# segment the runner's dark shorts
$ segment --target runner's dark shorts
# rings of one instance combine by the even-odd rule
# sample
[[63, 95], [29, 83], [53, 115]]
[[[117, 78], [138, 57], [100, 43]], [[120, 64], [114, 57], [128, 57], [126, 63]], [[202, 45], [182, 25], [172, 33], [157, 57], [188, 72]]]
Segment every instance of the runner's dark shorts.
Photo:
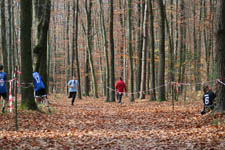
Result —
[[3, 99], [7, 99], [7, 93], [0, 93], [0, 97], [3, 97]]
[[68, 98], [71, 98], [76, 97], [76, 93], [78, 92], [69, 92], [69, 94]]
[[44, 88], [40, 89], [35, 92], [35, 97], [38, 97], [47, 96], [46, 92]]

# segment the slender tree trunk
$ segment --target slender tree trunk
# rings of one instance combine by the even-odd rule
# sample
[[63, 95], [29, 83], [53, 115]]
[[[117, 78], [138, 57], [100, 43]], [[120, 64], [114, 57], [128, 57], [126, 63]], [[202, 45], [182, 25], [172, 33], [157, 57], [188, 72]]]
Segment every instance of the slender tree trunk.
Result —
[[[136, 45], [137, 55], [137, 63], [136, 80], [136, 91], [139, 92], [140, 90], [141, 81], [141, 77], [142, 61], [142, 42], [143, 44], [142, 36], [141, 15], [142, 17], [141, 8], [141, 4], [142, 0], [138, 0], [137, 5], [137, 36], [136, 40], [137, 46]], [[136, 96], [138, 99], [140, 96], [140, 95], [138, 92]]]
[[92, 77], [93, 83], [94, 97], [97, 98], [98, 98], [97, 84], [96, 79], [94, 67], [92, 55], [93, 48], [93, 44], [91, 43], [93, 43], [92, 39], [93, 41], [93, 36], [91, 32], [92, 30], [91, 24], [92, 24], [91, 18], [92, 12], [92, 0], [89, 1], [89, 5], [88, 7], [87, 0], [85, 0], [85, 7], [87, 18], [86, 17], [87, 25], [87, 46], [89, 55], [87, 56], [89, 56], [89, 60], [90, 66]]
[[[57, 54], [57, 45], [56, 41], [57, 43], [56, 36], [56, 24], [57, 18], [55, 17], [53, 17], [53, 34], [54, 48], [53, 52], [54, 54], [53, 70], [53, 90], [56, 94], [56, 90], [57, 86], [56, 88], [57, 81], [56, 77], [57, 71], [56, 72], [57, 68], [57, 60], [56, 62], [57, 57], [56, 52]], [[57, 11], [57, 5], [54, 3], [53, 2], [54, 6], [53, 4], [53, 10], [56, 11]], [[56, 5], [56, 9], [55, 6]]]
[[[196, 57], [197, 61], [197, 70], [195, 70], [199, 72], [196, 74], [196, 83], [201, 83], [201, 72], [198, 70], [201, 69], [201, 57], [202, 41], [202, 32], [200, 27], [202, 20], [202, 5], [203, 1], [200, 1], [200, 5], [199, 16], [199, 22], [198, 35], [199, 39], [198, 37], [198, 43], [199, 41], [198, 45], [198, 49], [197, 58]], [[201, 84], [196, 84], [196, 90], [199, 91], [201, 90]]]
[[160, 30], [159, 35], [159, 65], [158, 80], [159, 78], [158, 86], [160, 86], [159, 91], [159, 101], [163, 101], [166, 100], [165, 93], [165, 62], [165, 12], [164, 12], [165, 10], [163, 2], [163, 0], [157, 0], [159, 9], [160, 11], [160, 17], [159, 26]]
[[101, 31], [103, 36], [104, 42], [104, 48], [105, 62], [105, 66], [106, 74], [105, 72], [106, 80], [106, 102], [109, 102], [109, 69], [108, 54], [108, 42], [106, 32], [105, 26], [104, 15], [104, 8], [102, 2], [102, 0], [99, 0], [100, 10], [100, 17]]
[[129, 79], [130, 85], [129, 83], [130, 87], [130, 93], [131, 93], [130, 97], [130, 101], [133, 102], [134, 100], [134, 96], [133, 91], [134, 93], [133, 86], [134, 88], [133, 82], [134, 84], [133, 71], [133, 61], [132, 56], [133, 58], [132, 42], [132, 33], [131, 29], [132, 31], [131, 13], [132, 9], [131, 4], [131, 0], [128, 0], [128, 45], [129, 61], [130, 64], [129, 67], [130, 65], [129, 69], [130, 81]]
[[19, 71], [21, 67], [20, 67], [21, 65], [20, 64], [18, 51], [19, 51], [18, 45], [18, 41], [17, 43], [19, 36], [18, 38], [18, 29], [16, 29], [17, 19], [18, 18], [14, 16], [17, 15], [14, 10], [16, 10], [15, 8], [17, 7], [13, 7], [12, 10], [12, 30], [14, 42], [13, 46], [14, 44], [13, 50], [14, 48], [14, 55], [13, 53], [14, 57], [13, 55], [14, 62], [15, 64], [13, 65], [18, 67], [17, 68]]
[[[125, 14], [120, 13], [119, 18], [120, 25], [121, 29], [120, 27], [121, 36], [120, 45], [121, 45], [120, 48], [120, 56], [121, 54], [120, 59], [120, 66], [123, 66], [125, 62], [124, 61], [124, 57], [125, 47], [124, 49], [125, 38], [124, 27], [125, 29], [124, 24], [125, 24], [123, 18], [124, 18], [123, 15]], [[119, 5], [120, 11], [123, 11], [123, 7], [122, 2], [123, 1], [119, 0]], [[124, 67], [123, 69], [121, 69], [120, 75], [122, 78], [125, 73]]]
[[[181, 0], [180, 5], [181, 11], [181, 15], [180, 22], [181, 20], [180, 27], [180, 55], [179, 70], [179, 75], [178, 82], [180, 82], [180, 83], [184, 82], [185, 65], [185, 57], [186, 51], [185, 53], [186, 48], [185, 41], [186, 35], [185, 28], [186, 30], [185, 21], [185, 13], [184, 0]], [[182, 88], [181, 86], [181, 90], [182, 92]]]
[[[12, 40], [12, 62], [13, 70], [15, 70], [15, 66], [18, 65], [17, 62], [15, 55], [17, 47], [16, 48], [16, 44], [15, 31], [16, 33], [15, 28], [15, 24], [14, 11], [14, 7], [11, 8], [11, 12], [12, 16], [11, 14], [12, 20], [11, 18], [12, 22], [11, 20], [12, 24], [12, 34], [11, 32]], [[13, 2], [12, 5], [14, 5]]]
[[152, 1], [149, 1], [150, 15], [150, 31], [151, 37], [150, 35], [151, 51], [151, 60], [150, 58], [151, 62], [151, 87], [152, 89], [151, 93], [152, 97], [151, 95], [151, 100], [156, 100], [155, 82], [155, 44], [154, 29], [154, 18], [153, 9], [153, 5]]
[[85, 75], [84, 80], [84, 86], [85, 96], [89, 96], [90, 85], [89, 74], [89, 58], [88, 54], [89, 56], [87, 49], [85, 52], [85, 63], [84, 68], [85, 66], [84, 71]]
[[8, 69], [8, 54], [6, 44], [7, 46], [6, 37], [6, 28], [5, 13], [5, 0], [1, 0], [1, 36], [2, 52], [3, 60], [4, 70], [7, 74], [7, 76], [9, 72]]
[[[193, 57], [194, 65], [194, 73], [195, 83], [197, 83], [197, 75], [199, 72], [199, 68], [197, 68], [197, 56], [198, 58], [197, 52], [198, 48], [197, 50], [197, 44], [196, 29], [196, 6], [194, 3], [193, 8], [193, 44], [194, 58]], [[197, 85], [195, 85], [195, 89], [197, 92]]]
[[[32, 65], [31, 46], [31, 38], [32, 18], [32, 1], [30, 0], [21, 0], [21, 12], [20, 16], [21, 24], [20, 29], [21, 27], [21, 33], [20, 37], [21, 45], [21, 73], [22, 71], [21, 78], [21, 83], [30, 85], [31, 84], [33, 83], [32, 72]], [[33, 87], [31, 86], [28, 88], [22, 88], [21, 91], [22, 96], [21, 101], [21, 107], [24, 108], [35, 110], [37, 109], [37, 106], [34, 100], [33, 91]]]
[[74, 64], [75, 60], [74, 62], [75, 58], [75, 31], [76, 27], [75, 29], [75, 23], [76, 15], [75, 14], [77, 13], [75, 7], [76, 7], [75, 0], [73, 0], [72, 13], [72, 46], [71, 61], [71, 76], [72, 76], [76, 75], [74, 73]]
[[[225, 78], [224, 80], [225, 74], [225, 53], [225, 16], [224, 18], [225, 10], [225, 1], [223, 0], [218, 0], [217, 2], [216, 21], [216, 49], [217, 67], [218, 77], [224, 84], [225, 82]], [[220, 112], [224, 112], [225, 110], [225, 87], [223, 84], [219, 83], [218, 82], [217, 97], [217, 104], [216, 111]]]
[[114, 30], [113, 25], [114, 25], [113, 21], [114, 15], [114, 10], [113, 3], [114, 5], [114, 0], [110, 0], [110, 4], [109, 17], [109, 32], [110, 48], [110, 54], [111, 70], [111, 74], [110, 72], [111, 77], [110, 80], [111, 78], [110, 89], [111, 87], [110, 97], [110, 101], [113, 102], [115, 101], [115, 90], [114, 92], [115, 86], [114, 88], [115, 84], [115, 73], [114, 64], [115, 66], [114, 61], [114, 38], [113, 34]]
[[[76, 74], [78, 81], [78, 87], [79, 85], [78, 92], [78, 98], [81, 99], [82, 99], [81, 89], [80, 82], [81, 82], [80, 75], [80, 65], [79, 60], [78, 45], [78, 27], [79, 23], [78, 25], [79, 9], [79, 0], [76, 0], [76, 11], [75, 8], [75, 0], [74, 0], [73, 5], [74, 5], [73, 18], [74, 16], [73, 27], [74, 25], [73, 30], [73, 45], [72, 43], [73, 48], [72, 48], [74, 53], [75, 50], [76, 69], [77, 71], [76, 70]], [[73, 61], [72, 63], [72, 71], [73, 69]], [[72, 55], [72, 62], [74, 58], [73, 57]], [[71, 74], [74, 75], [74, 73]], [[75, 44], [75, 48], [74, 46]]]
[[[205, 54], [206, 70], [207, 78], [208, 82], [210, 79], [210, 54], [211, 40], [210, 42], [211, 38], [209, 35], [211, 33], [207, 33], [208, 27], [207, 29], [207, 25], [204, 25], [204, 29], [203, 33], [204, 37], [204, 46]], [[204, 19], [208, 18], [207, 17], [207, 13], [206, 2], [205, 0], [203, 3], [204, 14], [202, 15], [204, 15]]]
[[12, 67], [13, 69], [12, 63], [13, 65], [12, 61], [13, 63], [12, 55], [13, 51], [12, 46], [12, 14], [11, 9], [12, 11], [12, 7], [11, 4], [12, 6], [12, 1], [10, 0], [8, 0], [8, 26], [9, 24], [8, 29], [8, 70], [9, 68], [8, 77], [11, 78], [12, 78], [12, 69], [13, 71]]
[[[70, 46], [69, 35], [70, 37], [69, 32], [70, 16], [70, 1], [68, 1], [67, 4], [67, 17], [66, 21], [67, 19], [66, 30], [66, 38], [65, 36], [66, 40], [66, 45], [67, 43], [66, 50], [66, 77], [65, 86], [69, 80], [70, 76], [70, 66], [69, 68], [70, 64]], [[68, 95], [68, 90], [66, 90], [66, 91]], [[72, 68], [71, 72], [73, 70]]]
[[171, 26], [169, 28], [169, 24], [167, 19], [166, 18], [167, 33], [169, 41], [169, 57], [168, 62], [169, 66], [168, 73], [168, 80], [174, 82], [175, 80], [175, 76], [174, 61], [174, 48], [173, 33], [173, 16], [172, 12], [173, 0], [170, 0], [171, 14], [170, 12], [171, 24], [170, 22]]
[[178, 30], [179, 22], [179, 0], [176, 0], [176, 21], [175, 34], [176, 32], [175, 37], [175, 65], [178, 61], [177, 57], [178, 58], [177, 54], [178, 56], [178, 47], [179, 33], [179, 28]]
[[141, 77], [141, 81], [140, 92], [141, 90], [140, 97], [138, 98], [143, 99], [145, 98], [146, 82], [146, 65], [147, 57], [148, 37], [148, 28], [149, 12], [149, 7], [148, 9], [149, 5], [147, 4], [148, 2], [147, 0], [145, 1], [144, 20], [143, 31], [143, 35], [144, 39], [143, 39], [142, 56], [142, 62]]

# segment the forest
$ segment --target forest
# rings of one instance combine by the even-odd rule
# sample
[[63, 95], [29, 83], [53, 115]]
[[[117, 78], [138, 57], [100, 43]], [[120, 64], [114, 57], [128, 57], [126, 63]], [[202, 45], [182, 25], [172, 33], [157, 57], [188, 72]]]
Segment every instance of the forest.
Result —
[[[225, 49], [225, 0], [100, 0], [1, 0], [0, 23], [0, 61], [8, 78], [5, 82], [9, 101], [6, 105], [6, 112], [0, 115], [0, 149], [223, 149], [225, 145]], [[33, 71], [40, 73], [46, 90], [51, 112], [46, 112], [45, 105], [36, 103], [34, 95], [34, 80], [32, 76]], [[205, 85], [216, 95], [212, 110], [202, 116], [200, 112], [205, 103]], [[71, 106], [71, 100], [67, 98], [70, 93], [68, 82], [75, 78], [78, 82], [75, 98], [74, 106]], [[116, 83], [121, 78], [126, 86], [122, 99], [122, 104], [118, 104]], [[4, 107], [4, 97], [0, 91], [0, 106]]]

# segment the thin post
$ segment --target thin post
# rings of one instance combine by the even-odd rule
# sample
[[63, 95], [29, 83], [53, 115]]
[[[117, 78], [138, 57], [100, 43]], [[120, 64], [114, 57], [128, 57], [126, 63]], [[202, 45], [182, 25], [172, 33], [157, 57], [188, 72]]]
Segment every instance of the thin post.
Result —
[[18, 119], [17, 106], [17, 77], [18, 73], [17, 70], [17, 65], [15, 68], [15, 82], [16, 80], [15, 89], [15, 123], [16, 131], [18, 131]]

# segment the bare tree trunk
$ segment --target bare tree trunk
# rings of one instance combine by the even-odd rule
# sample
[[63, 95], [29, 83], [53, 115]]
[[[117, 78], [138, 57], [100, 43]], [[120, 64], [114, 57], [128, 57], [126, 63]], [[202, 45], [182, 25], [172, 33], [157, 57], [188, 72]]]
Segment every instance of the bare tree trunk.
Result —
[[169, 65], [168, 74], [168, 80], [173, 82], [175, 81], [175, 77], [174, 62], [174, 48], [173, 33], [173, 13], [172, 15], [173, 11], [172, 13], [173, 0], [170, 0], [171, 13], [170, 14], [171, 24], [170, 22], [171, 26], [169, 28], [169, 24], [167, 18], [166, 21], [167, 31], [169, 42], [169, 54], [168, 54], [169, 56], [168, 65], [169, 63], [168, 67]]
[[147, 0], [145, 1], [144, 20], [143, 31], [143, 35], [144, 39], [143, 39], [142, 56], [142, 62], [141, 77], [140, 96], [140, 97], [138, 98], [143, 99], [145, 98], [146, 82], [146, 65], [147, 57], [148, 37], [148, 28], [149, 12], [149, 7], [148, 2]]
[[134, 84], [133, 86], [134, 81], [133, 74], [133, 61], [132, 56], [133, 58], [132, 42], [132, 33], [131, 29], [132, 31], [131, 14], [132, 9], [131, 6], [131, 0], [128, 0], [128, 45], [129, 61], [130, 64], [129, 67], [130, 65], [129, 69], [130, 81], [129, 79], [130, 85], [129, 83], [130, 87], [130, 93], [131, 93], [130, 97], [130, 101], [133, 102], [134, 100], [134, 93], [133, 95], [134, 89], [133, 91]]
[[[223, 0], [218, 0], [217, 3], [216, 22], [216, 52], [217, 64], [218, 78], [222, 80], [223, 83], [225, 83], [225, 78], [224, 80], [225, 74], [225, 53], [225, 16], [224, 18], [225, 10], [225, 1]], [[217, 104], [216, 111], [220, 112], [224, 112], [225, 110], [225, 87], [223, 84], [219, 83], [217, 88]]]
[[[186, 51], [186, 47], [185, 42], [186, 34], [185, 29], [186, 31], [185, 20], [185, 13], [184, 0], [181, 0], [180, 5], [181, 11], [181, 15], [180, 22], [181, 20], [180, 27], [180, 52], [179, 73], [178, 82], [182, 83], [183, 81], [184, 83], [185, 64], [185, 60], [186, 56], [185, 57]], [[182, 88], [181, 86], [181, 90], [182, 92]]]
[[[139, 92], [140, 91], [141, 79], [142, 63], [142, 45], [143, 41], [142, 30], [141, 15], [142, 17], [141, 8], [141, 0], [138, 0], [137, 7], [137, 36], [136, 41], [137, 45], [136, 43], [137, 57], [136, 78], [136, 91]], [[141, 96], [139, 95], [141, 94], [137, 93], [136, 97], [138, 98]]]
[[87, 36], [86, 34], [87, 40], [87, 45], [89, 56], [89, 60], [90, 66], [92, 77], [93, 83], [94, 97], [97, 98], [98, 98], [98, 94], [97, 85], [95, 71], [93, 61], [92, 55], [93, 47], [93, 36], [91, 32], [92, 30], [91, 24], [92, 24], [91, 18], [92, 12], [92, 0], [89, 1], [89, 5], [88, 7], [87, 0], [85, 0], [85, 8], [87, 16], [86, 20], [87, 22]]
[[[32, 72], [33, 71], [32, 66], [31, 46], [31, 36], [32, 16], [32, 1], [30, 0], [21, 0], [21, 12], [20, 16], [21, 24], [21, 33], [20, 37], [21, 43], [21, 73], [22, 71], [21, 78], [21, 83], [26, 84], [24, 85], [29, 85], [33, 83]], [[38, 109], [37, 108], [37, 106], [34, 100], [33, 91], [33, 87], [31, 86], [28, 88], [22, 88], [21, 91], [22, 96], [21, 101], [21, 107], [24, 108], [34, 110]]]
[[150, 58], [151, 62], [151, 86], [152, 90], [151, 93], [152, 97], [151, 95], [151, 100], [156, 100], [155, 82], [155, 44], [154, 29], [154, 18], [153, 9], [153, 5], [152, 1], [149, 1], [150, 15], [150, 31], [151, 37], [150, 35], [151, 41], [150, 40], [151, 44], [151, 60]]
[[[198, 48], [197, 50], [197, 44], [196, 29], [196, 6], [194, 3], [193, 8], [193, 44], [194, 58], [193, 57], [194, 65], [194, 73], [195, 83], [197, 83], [197, 75], [199, 72], [199, 68], [197, 66], [197, 56], [198, 58], [197, 52]], [[197, 85], [195, 85], [195, 89], [197, 92]]]
[[[75, 18], [74, 19], [76, 23], [75, 26], [75, 32], [73, 28], [73, 30], [75, 33], [75, 35], [73, 35], [73, 39], [75, 37], [73, 45], [73, 47], [75, 43], [75, 52], [76, 68], [76, 74], [78, 81], [78, 87], [79, 85], [78, 92], [78, 98], [81, 99], [82, 99], [81, 87], [80, 70], [79, 56], [78, 49], [78, 27], [79, 23], [78, 25], [79, 9], [79, 0], [76, 0], [76, 14], [75, 11], [75, 7], [74, 10], [75, 16], [74, 16]], [[74, 1], [74, 8], [75, 6], [75, 0]]]
[[8, 54], [6, 44], [7, 46], [6, 37], [6, 28], [5, 13], [5, 0], [1, 0], [1, 40], [2, 48], [3, 64], [5, 69], [4, 70], [7, 74], [9, 73], [8, 66]]
[[[70, 74], [70, 66], [69, 68], [70, 64], [70, 46], [69, 35], [70, 37], [69, 33], [69, 29], [70, 25], [69, 27], [70, 19], [70, 1], [68, 1], [67, 4], [67, 17], [66, 21], [67, 19], [66, 28], [66, 38], [65, 36], [66, 40], [66, 44], [67, 44], [66, 48], [65, 52], [66, 50], [66, 69], [65, 67], [66, 71], [66, 77], [65, 86], [69, 80]], [[66, 90], [66, 91], [68, 95], [68, 90]], [[72, 68], [71, 72], [73, 70]]]
[[110, 95], [110, 101], [113, 102], [115, 101], [115, 90], [114, 92], [115, 86], [114, 88], [115, 84], [115, 78], [114, 59], [115, 55], [114, 57], [114, 38], [113, 34], [114, 30], [113, 25], [114, 25], [113, 21], [114, 15], [114, 10], [113, 3], [114, 5], [114, 0], [110, 0], [109, 4], [110, 2], [109, 18], [109, 31], [110, 47], [110, 52], [111, 56], [110, 54], [111, 70], [111, 81], [110, 86], [111, 90]]
[[85, 52], [85, 60], [84, 71], [85, 75], [84, 80], [84, 86], [85, 96], [89, 96], [90, 85], [89, 74], [89, 58], [88, 54], [89, 56], [87, 49]]
[[165, 93], [165, 62], [165, 12], [164, 12], [165, 10], [163, 2], [163, 0], [157, 0], [159, 9], [160, 9], [160, 17], [159, 26], [160, 30], [159, 37], [159, 59], [160, 57], [159, 64], [159, 68], [158, 77], [159, 81], [158, 86], [160, 86], [159, 91], [159, 101], [163, 101], [166, 100]]
[[[53, 71], [52, 75], [53, 73], [53, 87], [52, 87], [54, 92], [56, 93], [56, 88], [57, 88], [56, 86], [57, 82], [55, 81], [57, 81], [56, 77], [57, 71], [56, 73], [57, 63], [56, 59], [57, 57], [57, 53], [56, 55], [57, 51], [57, 47], [56, 49], [57, 46], [56, 41], [57, 43], [56, 38], [56, 22], [57, 18], [55, 17], [53, 17], [53, 35], [54, 49], [53, 51], [54, 55], [53, 69], [52, 73]], [[54, 4], [53, 7], [54, 9], [52, 10], [57, 11], [57, 5], [54, 3], [52, 4]], [[55, 6], [55, 4], [56, 5], [56, 9]]]
[[106, 100], [104, 101], [109, 102], [109, 69], [108, 54], [108, 42], [106, 32], [105, 26], [104, 15], [104, 8], [102, 2], [102, 0], [99, 0], [100, 10], [100, 17], [101, 31], [103, 36], [104, 42], [104, 48], [105, 62], [105, 66], [106, 74], [105, 72], [106, 80]]
[[12, 14], [11, 9], [12, 11], [12, 7], [11, 4], [12, 6], [12, 1], [10, 0], [8, 0], [8, 26], [9, 24], [8, 29], [8, 70], [9, 68], [8, 77], [11, 78], [12, 78], [12, 69], [13, 71], [12, 67], [13, 68], [12, 64], [14, 63], [11, 63], [15, 60], [12, 59], [13, 48], [12, 50]]

